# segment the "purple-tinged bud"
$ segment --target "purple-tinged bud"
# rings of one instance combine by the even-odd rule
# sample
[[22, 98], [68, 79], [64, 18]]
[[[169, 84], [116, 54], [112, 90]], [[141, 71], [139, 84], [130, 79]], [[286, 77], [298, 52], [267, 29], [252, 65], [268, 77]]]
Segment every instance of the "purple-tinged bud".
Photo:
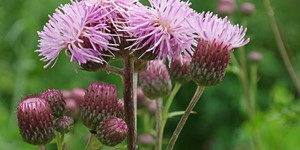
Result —
[[138, 87], [136, 91], [137, 93], [137, 107], [141, 108], [142, 107], [146, 105], [146, 103], [147, 97], [145, 96], [143, 91], [141, 87]]
[[152, 135], [150, 134], [141, 134], [139, 137], [139, 142], [143, 145], [153, 145], [154, 144], [154, 140]]
[[72, 92], [68, 90], [61, 90], [61, 92], [63, 95], [64, 99], [71, 98], [71, 94]]
[[77, 102], [76, 101], [76, 100], [70, 98], [66, 98], [68, 99], [65, 99], [66, 105], [66, 115], [71, 117], [76, 120], [79, 118], [80, 112], [80, 104], [79, 106]]
[[210, 86], [215, 85], [222, 81], [223, 77], [225, 76], [226, 70], [227, 67], [230, 59], [230, 51], [227, 46], [225, 46], [221, 43], [222, 44], [213, 43], [200, 39], [197, 47], [192, 59], [190, 67], [191, 75], [192, 80], [197, 84], [203, 86]]
[[157, 108], [157, 104], [156, 101], [147, 101], [146, 109], [147, 109], [149, 113], [154, 114], [155, 113]]
[[66, 108], [66, 104], [64, 100], [63, 94], [58, 90], [54, 89], [50, 89], [43, 91], [40, 96], [46, 100], [50, 104], [54, 117], [58, 118], [59, 117], [63, 116], [65, 112]]
[[84, 100], [85, 92], [87, 92], [83, 89], [78, 88], [71, 91], [71, 93], [70, 98], [75, 99], [73, 100], [77, 100], [76, 101], [79, 105], [79, 107]]
[[233, 14], [236, 10], [236, 1], [234, 0], [219, 0], [217, 12], [219, 13], [217, 14], [224, 15], [229, 15]]
[[155, 60], [151, 62], [150, 62], [147, 69], [144, 71], [140, 72], [140, 83], [145, 95], [149, 98], [154, 99], [165, 96], [165, 95], [169, 94], [172, 88], [172, 86], [169, 74], [167, 68], [163, 62], [159, 60]]
[[18, 124], [21, 136], [25, 142], [35, 145], [44, 145], [50, 142], [54, 137], [54, 128], [52, 111], [49, 104], [48, 105], [47, 101], [39, 97], [35, 96], [30, 96], [32, 97], [27, 97], [18, 104], [17, 113]]
[[81, 118], [84, 125], [93, 130], [95, 130], [98, 125], [102, 121], [115, 116], [117, 115], [117, 110], [119, 109], [118, 105], [117, 90], [115, 86], [110, 84], [100, 83], [95, 82], [91, 84], [90, 84], [87, 91], [86, 90], [85, 99], [81, 105]]
[[116, 113], [116, 117], [120, 118], [125, 119], [125, 113], [124, 100], [123, 99], [119, 99], [117, 103], [118, 107], [116, 111], [118, 111]]
[[108, 119], [101, 122], [96, 131], [98, 131], [97, 132], [96, 136], [99, 141], [105, 145], [110, 146], [114, 146], [120, 143], [125, 139], [127, 135], [128, 129], [126, 122], [122, 119], [120, 118], [115, 117]]
[[171, 78], [180, 83], [184, 83], [189, 81], [190, 79], [190, 67], [191, 57], [184, 55], [183, 54], [182, 58], [177, 58], [172, 61], [170, 68], [170, 74]]
[[56, 120], [55, 123], [55, 130], [63, 134], [66, 134], [67, 133], [73, 129], [74, 121], [73, 119], [67, 116], [63, 116], [63, 117]]
[[259, 63], [263, 58], [262, 54], [260, 52], [256, 51], [252, 51], [248, 54], [250, 55], [248, 56], [250, 61], [255, 63]]
[[245, 15], [251, 15], [255, 13], [256, 9], [255, 5], [252, 3], [249, 2], [245, 2], [241, 4], [240, 8], [241, 12]]

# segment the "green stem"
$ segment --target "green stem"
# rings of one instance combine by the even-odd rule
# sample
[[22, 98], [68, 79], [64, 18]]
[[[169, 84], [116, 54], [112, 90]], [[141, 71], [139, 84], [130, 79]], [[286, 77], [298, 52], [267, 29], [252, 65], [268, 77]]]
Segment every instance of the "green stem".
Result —
[[197, 103], [203, 92], [205, 88], [205, 86], [198, 86], [196, 91], [186, 110], [178, 124], [171, 138], [167, 147], [167, 150], [171, 150], [173, 149], [178, 137], [186, 122], [193, 109]]
[[39, 145], [38, 148], [40, 150], [47, 150], [45, 146], [46, 145]]
[[177, 82], [176, 82], [174, 87], [169, 97], [168, 98], [168, 99], [163, 110], [163, 120], [167, 120], [170, 107], [174, 99], [174, 98], [179, 90], [181, 86], [181, 84]]
[[279, 30], [276, 19], [274, 15], [274, 12], [272, 8], [270, 0], [264, 0], [264, 4], [266, 9], [268, 18], [275, 37], [279, 52], [283, 60], [284, 64], [293, 83], [299, 95], [300, 95], [300, 83], [294, 70], [291, 63], [285, 46], [283, 41], [282, 36]]
[[162, 119], [162, 108], [163, 110], [162, 106], [163, 108], [162, 103], [162, 98], [158, 98], [156, 101], [156, 107], [157, 105], [156, 110], [156, 142], [155, 146], [156, 148], [154, 149], [159, 150], [163, 149], [162, 148], [162, 137], [160, 133], [161, 133], [161, 129], [163, 128], [161, 128], [163, 120]]
[[108, 64], [107, 64], [104, 69], [105, 70], [109, 72], [111, 72], [116, 74], [122, 76], [124, 75], [124, 71], [122, 69], [112, 66]]
[[99, 140], [98, 141], [94, 134], [90, 134], [87, 144], [85, 148], [85, 150], [99, 150], [103, 145]]
[[[251, 63], [250, 70], [250, 80], [251, 96], [251, 102], [255, 113], [256, 102], [257, 92], [257, 63], [253, 63], [252, 65]], [[259, 134], [256, 127], [254, 123], [255, 120], [252, 120], [253, 130], [252, 128], [252, 133], [253, 137], [254, 145], [255, 150], [260, 150], [260, 141]]]
[[254, 111], [254, 113], [256, 108], [255, 107], [256, 103], [257, 83], [258, 79], [257, 81], [257, 64], [255, 63], [253, 64], [251, 64], [250, 69], [250, 85], [251, 91], [250, 89], [251, 95], [250, 93], [252, 107]]
[[159, 135], [161, 142], [159, 143], [162, 143], [164, 130], [168, 117], [169, 110], [172, 103], [174, 99], [174, 98], [178, 92], [181, 86], [181, 84], [177, 82], [176, 82], [174, 87], [170, 95], [171, 96], [169, 96], [164, 108], [163, 107], [162, 122], [160, 130], [160, 135]]
[[57, 147], [57, 150], [63, 150], [64, 148], [63, 149], [64, 145], [64, 134], [62, 134], [58, 132], [56, 132]]

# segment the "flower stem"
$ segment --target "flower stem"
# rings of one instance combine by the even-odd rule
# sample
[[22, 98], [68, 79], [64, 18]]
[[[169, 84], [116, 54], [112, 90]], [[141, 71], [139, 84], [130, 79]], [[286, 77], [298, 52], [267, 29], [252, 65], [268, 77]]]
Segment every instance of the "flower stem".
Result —
[[123, 82], [124, 82], [123, 86], [124, 90], [123, 89], [124, 98], [126, 121], [127, 121], [128, 129], [127, 145], [129, 150], [136, 150], [136, 113], [134, 100], [134, 96], [133, 92], [134, 90], [133, 86], [134, 82], [133, 80], [134, 74], [134, 59], [129, 56], [125, 57], [124, 58], [124, 73]]
[[299, 95], [300, 95], [300, 83], [294, 70], [291, 63], [285, 46], [283, 41], [282, 36], [279, 30], [279, 28], [277, 24], [271, 4], [270, 0], [264, 0], [264, 4], [266, 9], [268, 18], [276, 40], [279, 52], [283, 60], [284, 64], [293, 83]]
[[105, 70], [109, 72], [111, 72], [116, 74], [122, 76], [124, 75], [124, 71], [122, 69], [112, 66], [108, 64], [107, 64], [104, 69]]
[[181, 86], [181, 84], [177, 82], [176, 82], [174, 87], [167, 101], [163, 110], [163, 120], [164, 120], [166, 121], [168, 117], [169, 110], [175, 96], [179, 90]]
[[[254, 112], [255, 112], [257, 89], [257, 63], [253, 63], [255, 64], [251, 64], [250, 69], [250, 91], [251, 101], [253, 108]], [[256, 127], [255, 122], [255, 120], [250, 120], [252, 121], [252, 133], [254, 145], [255, 150], [260, 150], [260, 141], [259, 134]], [[255, 119], [255, 115], [254, 118]]]
[[171, 150], [173, 149], [178, 137], [186, 122], [193, 109], [197, 103], [203, 92], [205, 88], [205, 86], [198, 86], [196, 91], [186, 110], [178, 124], [171, 138], [167, 147], [167, 150]]
[[45, 146], [46, 145], [39, 145], [38, 148], [40, 150], [47, 150]]
[[171, 105], [173, 101], [175, 96], [179, 90], [181, 86], [181, 84], [177, 82], [176, 82], [174, 87], [170, 95], [171, 96], [169, 96], [164, 108], [163, 107], [162, 122], [160, 129], [160, 134], [159, 132], [160, 136], [159, 134], [160, 140], [159, 138], [161, 145], [162, 143], [164, 130], [168, 117], [169, 110]]
[[250, 94], [251, 102], [254, 112], [255, 112], [256, 99], [257, 87], [257, 64], [255, 63], [256, 64], [251, 64], [250, 69], [250, 90], [251, 88], [250, 92], [251, 92]]
[[87, 144], [85, 148], [85, 150], [97, 150], [101, 148], [103, 146], [101, 142], [97, 140], [97, 139], [94, 134], [90, 134]]
[[156, 133], [157, 131], [156, 138], [156, 145], [155, 143], [156, 148], [154, 149], [159, 150], [163, 149], [162, 148], [162, 135], [159, 133], [161, 133], [161, 129], [163, 128], [161, 128], [163, 120], [161, 119], [163, 118], [162, 115], [162, 108], [163, 110], [162, 102], [162, 98], [158, 98], [156, 101], [156, 107], [157, 105], [156, 112]]
[[56, 132], [57, 147], [57, 150], [63, 150], [64, 148], [63, 149], [64, 145], [64, 134], [62, 134], [58, 132]]

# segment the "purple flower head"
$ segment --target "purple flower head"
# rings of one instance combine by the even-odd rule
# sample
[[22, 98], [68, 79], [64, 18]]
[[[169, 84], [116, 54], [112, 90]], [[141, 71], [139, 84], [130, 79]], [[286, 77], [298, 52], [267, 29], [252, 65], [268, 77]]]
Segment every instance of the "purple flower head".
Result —
[[106, 17], [108, 22], [109, 22], [115, 25], [116, 24], [120, 23], [123, 21], [128, 17], [128, 12], [127, 12], [130, 8], [137, 0], [83, 0], [86, 6], [94, 6], [101, 7], [103, 10], [107, 15]]
[[63, 5], [56, 9], [55, 13], [51, 16], [49, 16], [50, 20], [46, 24], [43, 29], [44, 30], [37, 33], [41, 39], [39, 41], [39, 49], [35, 51], [40, 53], [39, 56], [43, 56], [42, 61], [48, 62], [44, 67], [53, 66], [57, 59], [60, 52], [65, 49], [67, 54], [70, 58], [70, 62], [76, 61], [79, 65], [84, 64], [88, 62], [102, 63], [106, 61], [100, 56], [105, 55], [101, 53], [110, 49], [112, 45], [108, 43], [110, 38], [111, 40], [111, 35], [106, 32], [107, 26], [105, 23], [105, 15], [100, 7], [96, 7], [90, 6], [86, 6], [81, 2], [73, 1], [69, 4]]
[[211, 43], [220, 44], [221, 44], [229, 50], [231, 51], [234, 47], [235, 48], [241, 47], [247, 44], [250, 40], [248, 37], [245, 41], [244, 37], [246, 33], [247, 29], [248, 28], [243, 28], [242, 26], [236, 25], [232, 25], [228, 20], [226, 16], [224, 19], [218, 18], [219, 17], [210, 12], [204, 12], [196, 16], [195, 22], [191, 24], [191, 27], [195, 30], [198, 35], [200, 39], [202, 39]]
[[191, 3], [183, 2], [179, 1], [181, 0], [149, 0], [151, 6], [149, 7], [143, 5], [139, 3], [132, 7], [129, 12], [129, 27], [126, 28], [126, 31], [134, 38], [127, 40], [135, 42], [128, 48], [134, 51], [140, 51], [141, 57], [147, 53], [151, 53], [155, 55], [159, 59], [165, 60], [167, 59], [171, 60], [175, 58], [179, 57], [182, 52], [188, 55], [192, 55], [193, 51], [192, 47], [195, 43], [193, 31], [189, 26], [187, 22], [187, 18], [194, 14], [193, 10], [189, 7]]
[[208, 12], [206, 13], [202, 13], [196, 16], [195, 20], [191, 20], [191, 22], [196, 21], [190, 25], [194, 28], [199, 37], [198, 44], [191, 61], [190, 67], [191, 75], [192, 80], [199, 85], [204, 86], [212, 86], [217, 84], [221, 82], [225, 75], [226, 71], [230, 58], [230, 54], [234, 48], [240, 47], [245, 45], [249, 42], [249, 38], [245, 40], [244, 37], [246, 33], [246, 29], [237, 25], [232, 25], [226, 18], [224, 19], [218, 18], [218, 16]]

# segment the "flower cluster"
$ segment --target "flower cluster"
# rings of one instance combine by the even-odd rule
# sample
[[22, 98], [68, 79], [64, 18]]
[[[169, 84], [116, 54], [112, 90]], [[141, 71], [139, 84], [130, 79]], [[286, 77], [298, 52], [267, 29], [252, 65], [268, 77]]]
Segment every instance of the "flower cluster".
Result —
[[[72, 1], [68, 4], [59, 6], [44, 27], [38, 34], [40, 38], [37, 52], [43, 61], [48, 62], [44, 67], [54, 66], [62, 50], [69, 57], [71, 62], [77, 62], [85, 71], [94, 71], [101, 69], [114, 72], [124, 77], [124, 100], [118, 98], [118, 93], [115, 85], [96, 82], [90, 84], [87, 90], [80, 89], [62, 92], [54, 89], [46, 90], [36, 97], [28, 97], [19, 104], [18, 111], [18, 118], [20, 130], [23, 139], [29, 143], [38, 145], [49, 143], [54, 135], [54, 129], [63, 134], [70, 131], [74, 122], [80, 117], [83, 124], [105, 145], [114, 146], [123, 141], [127, 135], [135, 136], [134, 125], [134, 114], [133, 86], [133, 72], [139, 73], [140, 88], [136, 91], [139, 108], [145, 106], [148, 111], [152, 113], [156, 111], [158, 116], [163, 104], [158, 101], [170, 93], [172, 89], [172, 79], [177, 82], [174, 89], [178, 91], [180, 85], [192, 80], [200, 86], [210, 86], [218, 84], [224, 77], [230, 58], [230, 53], [236, 48], [246, 45], [250, 40], [245, 38], [247, 29], [238, 25], [232, 25], [227, 18], [220, 18], [210, 12], [197, 13], [190, 7], [191, 3], [178, 0], [149, 0], [150, 5], [146, 6], [136, 0], [84, 0], [80, 1]], [[220, 0], [220, 10], [229, 14], [235, 10], [235, 0]], [[108, 64], [111, 57], [119, 57], [124, 60], [124, 69], [119, 69]], [[140, 139], [145, 145], [153, 143], [151, 135], [146, 135]], [[245, 13], [251, 13], [255, 8], [245, 7]], [[134, 150], [135, 142], [127, 147]], [[169, 62], [170, 70], [166, 67], [165, 61]], [[156, 101], [147, 101], [150, 99], [159, 99]], [[125, 110], [124, 101], [129, 110]], [[128, 138], [129, 144], [133, 138]]]
[[124, 101], [117, 98], [117, 91], [115, 86], [103, 83], [93, 82], [95, 83], [90, 84], [85, 94], [83, 103], [81, 105], [81, 119], [84, 125], [89, 128], [93, 132], [97, 132], [97, 138], [104, 144], [109, 146], [113, 146], [118, 144], [126, 138], [127, 134], [127, 125], [123, 119], [125, 118], [124, 105]]
[[[64, 116], [66, 107], [66, 105], [61, 92], [55, 89], [48, 89], [41, 93], [42, 94], [32, 96], [28, 96], [22, 100], [18, 105], [17, 115], [19, 128], [23, 139], [27, 142], [31, 144], [37, 145], [41, 145], [49, 143], [54, 137], [54, 132], [55, 130], [66, 133], [71, 130], [72, 126], [73, 119], [68, 117]], [[67, 118], [68, 121], [59, 121], [62, 120], [66, 120], [62, 118]], [[65, 124], [62, 126], [60, 125]]]

